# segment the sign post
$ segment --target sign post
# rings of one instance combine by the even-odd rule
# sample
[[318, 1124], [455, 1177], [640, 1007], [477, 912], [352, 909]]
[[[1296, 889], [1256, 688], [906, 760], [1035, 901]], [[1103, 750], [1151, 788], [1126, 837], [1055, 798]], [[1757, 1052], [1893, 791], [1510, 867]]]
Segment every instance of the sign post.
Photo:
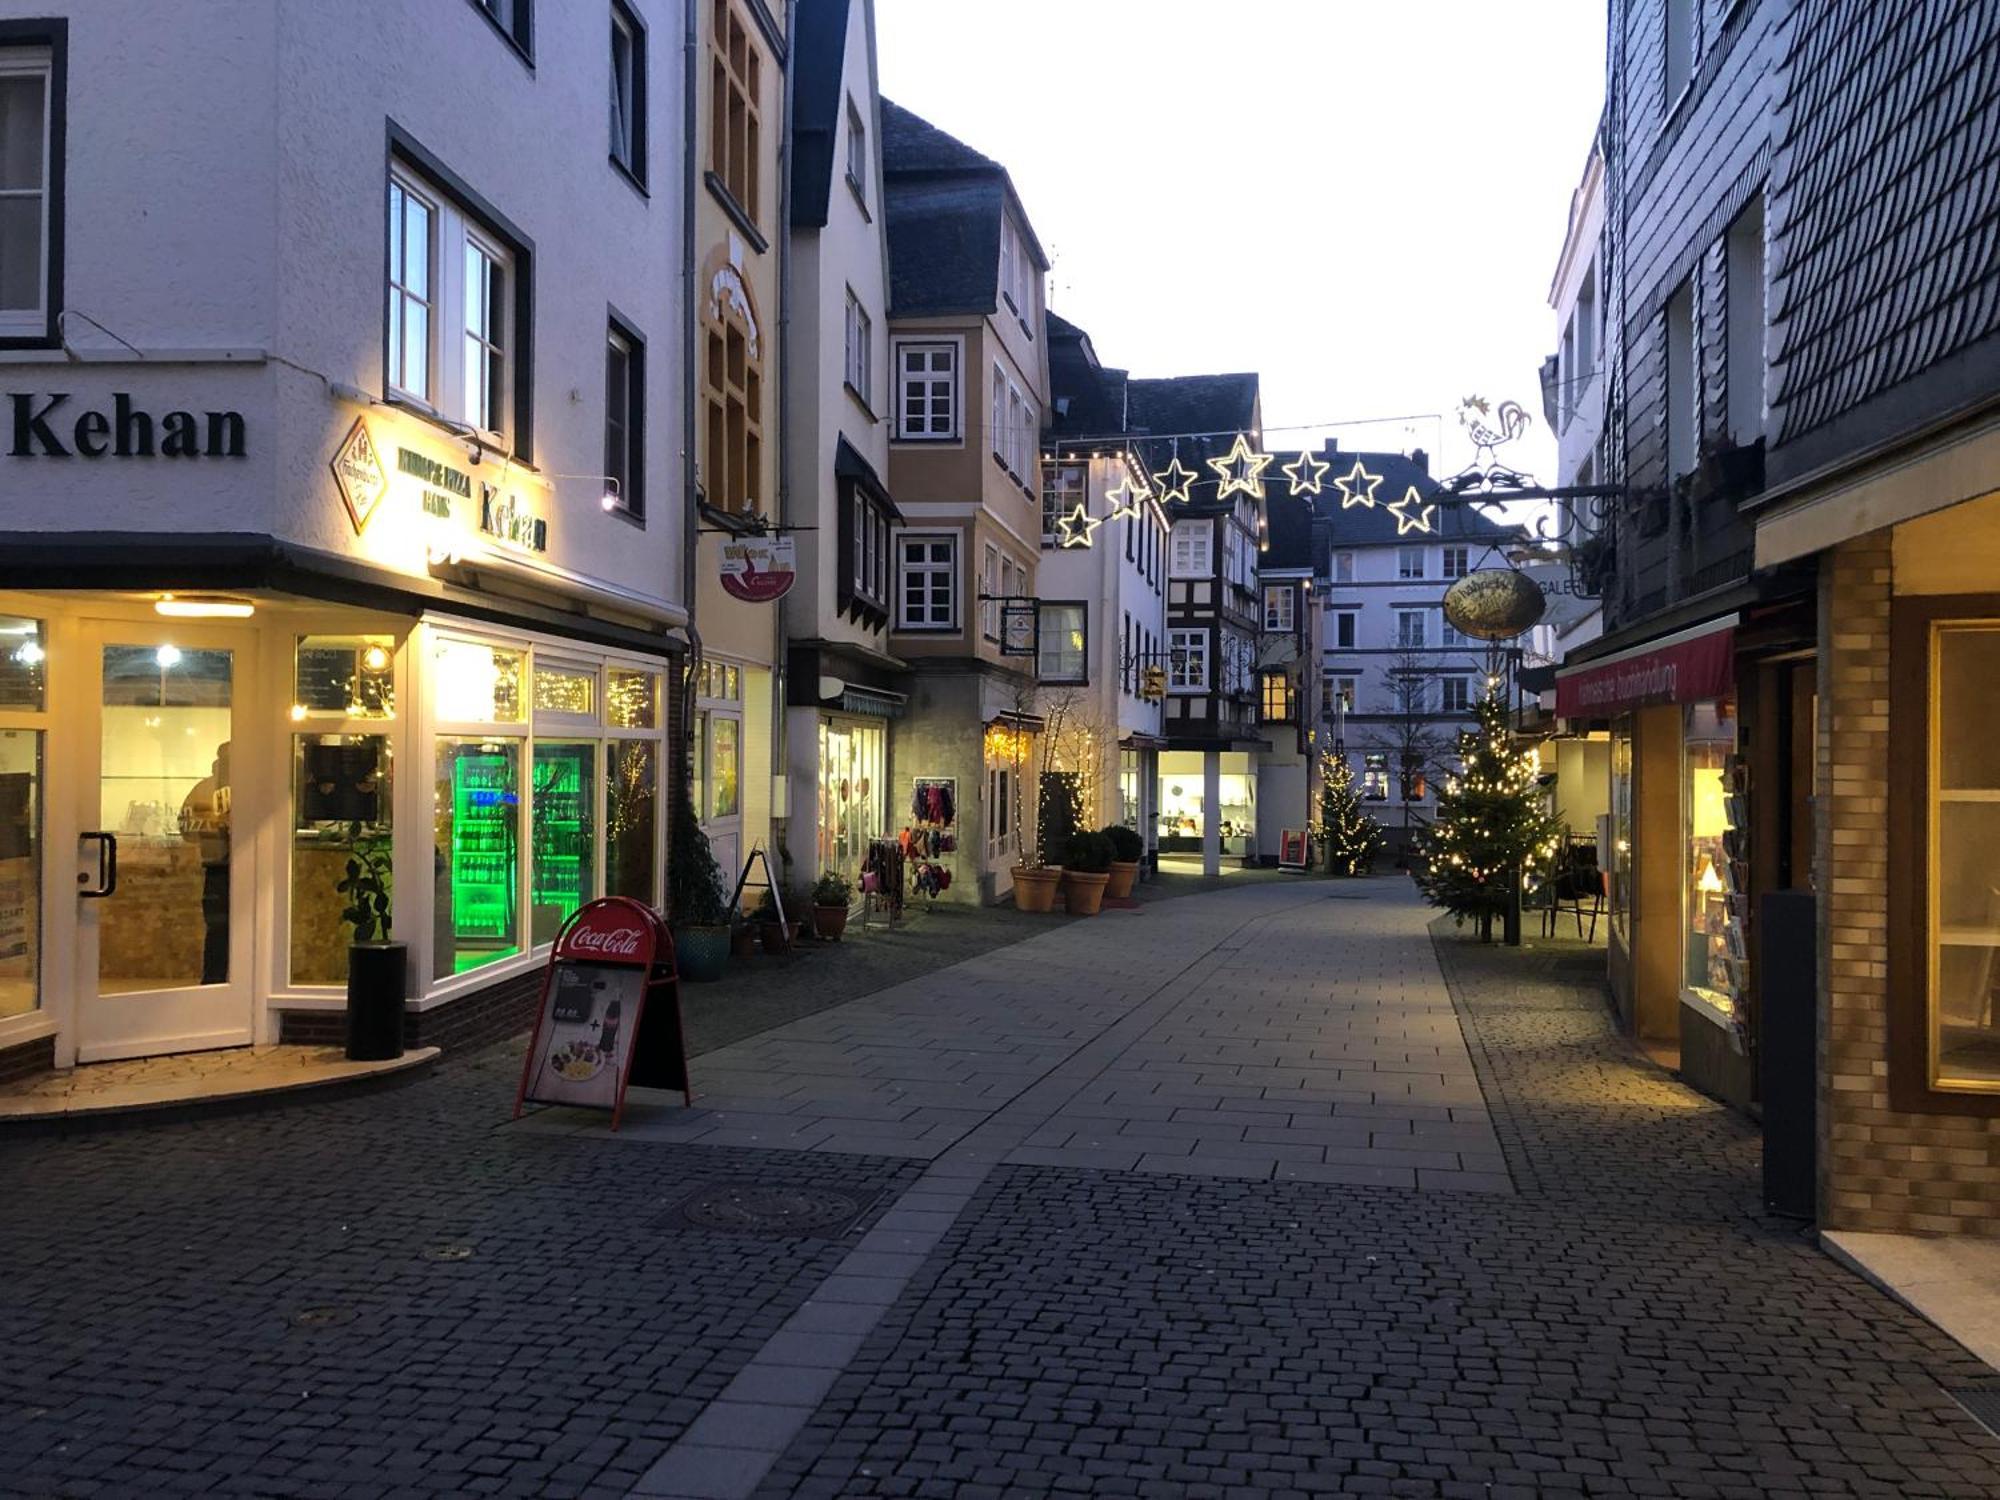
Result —
[[678, 1089], [691, 1105], [682, 1018], [672, 939], [658, 913], [631, 898], [607, 897], [587, 903], [571, 916], [558, 934], [545, 975], [514, 1112], [517, 1119], [528, 1102], [611, 1110], [613, 1130], [619, 1126], [628, 1085]]

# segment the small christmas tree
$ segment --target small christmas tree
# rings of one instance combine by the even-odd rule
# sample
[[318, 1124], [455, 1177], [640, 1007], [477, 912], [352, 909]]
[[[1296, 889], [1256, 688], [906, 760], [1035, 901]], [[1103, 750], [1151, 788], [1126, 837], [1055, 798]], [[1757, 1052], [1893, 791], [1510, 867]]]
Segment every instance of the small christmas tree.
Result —
[[1354, 877], [1367, 874], [1386, 841], [1380, 825], [1365, 812], [1355, 786], [1353, 772], [1344, 756], [1326, 754], [1322, 756], [1322, 778], [1320, 839], [1326, 851], [1329, 873]]
[[1517, 893], [1523, 869], [1553, 856], [1561, 825], [1545, 810], [1536, 781], [1536, 757], [1511, 747], [1505, 704], [1496, 692], [1477, 704], [1478, 730], [1461, 737], [1462, 770], [1441, 791], [1434, 823], [1417, 837], [1425, 868], [1417, 877], [1419, 887], [1430, 902], [1449, 911], [1458, 923], [1477, 918], [1482, 941], [1490, 941], [1493, 917], [1506, 912]]

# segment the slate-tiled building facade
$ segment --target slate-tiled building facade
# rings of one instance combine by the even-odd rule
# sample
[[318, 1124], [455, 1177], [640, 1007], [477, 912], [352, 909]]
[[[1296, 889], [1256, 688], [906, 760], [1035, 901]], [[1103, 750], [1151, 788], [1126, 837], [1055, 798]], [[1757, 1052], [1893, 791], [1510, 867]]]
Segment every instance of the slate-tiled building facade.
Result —
[[[2000, 1234], [2000, 761], [1991, 688], [2000, 671], [2000, 2], [1983, 0], [1897, 8], [1835, 0], [1805, 10], [1773, 0], [1671, 5], [1631, 0], [1613, 7], [1606, 132], [1607, 459], [1626, 489], [1607, 533], [1604, 640], [1570, 656], [1558, 681], [1562, 712], [1613, 729], [1611, 974], [1621, 1010], [1643, 1039], [1678, 1050], [1683, 1073], [1726, 1098], [1755, 1099], [1760, 1058], [1795, 1038], [1762, 1014], [1767, 977], [1816, 972], [1816, 1202], [1822, 1227]], [[1766, 896], [1808, 893], [1817, 935], [1786, 948]]]

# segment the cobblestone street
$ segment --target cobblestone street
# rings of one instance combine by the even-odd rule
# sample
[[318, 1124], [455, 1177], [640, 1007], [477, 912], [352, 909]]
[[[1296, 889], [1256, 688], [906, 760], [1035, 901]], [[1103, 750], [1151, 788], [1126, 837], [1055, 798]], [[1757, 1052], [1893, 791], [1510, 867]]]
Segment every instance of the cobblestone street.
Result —
[[[1995, 1377], [1945, 1336], [1820, 1253], [1802, 1228], [1759, 1212], [1754, 1129], [1640, 1059], [1612, 1033], [1587, 948], [1479, 949], [1391, 879], [1249, 884], [1066, 925], [718, 1049], [696, 1060], [697, 1109], [638, 1106], [617, 1138], [597, 1119], [555, 1111], [509, 1123], [519, 1048], [495, 1048], [393, 1091], [170, 1127], [0, 1141], [0, 1489], [10, 1495], [370, 1495], [1035, 1496], [2000, 1494], [2000, 1446], [1947, 1393]], [[731, 1233], [678, 1211], [700, 1188], [781, 1184], [847, 1200], [858, 1213], [825, 1234]]]

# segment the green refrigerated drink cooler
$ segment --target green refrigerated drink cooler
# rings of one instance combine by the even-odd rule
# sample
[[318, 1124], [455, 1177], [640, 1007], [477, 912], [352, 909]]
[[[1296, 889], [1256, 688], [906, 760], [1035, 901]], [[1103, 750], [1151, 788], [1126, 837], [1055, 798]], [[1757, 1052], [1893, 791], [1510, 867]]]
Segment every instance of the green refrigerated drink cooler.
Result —
[[466, 746], [455, 751], [452, 765], [451, 890], [456, 971], [469, 969], [518, 949], [518, 855], [516, 839], [520, 803], [510, 754]]
[[536, 945], [554, 940], [564, 920], [594, 896], [593, 831], [595, 792], [595, 744], [537, 743], [534, 752], [533, 857], [531, 863], [532, 940]]

